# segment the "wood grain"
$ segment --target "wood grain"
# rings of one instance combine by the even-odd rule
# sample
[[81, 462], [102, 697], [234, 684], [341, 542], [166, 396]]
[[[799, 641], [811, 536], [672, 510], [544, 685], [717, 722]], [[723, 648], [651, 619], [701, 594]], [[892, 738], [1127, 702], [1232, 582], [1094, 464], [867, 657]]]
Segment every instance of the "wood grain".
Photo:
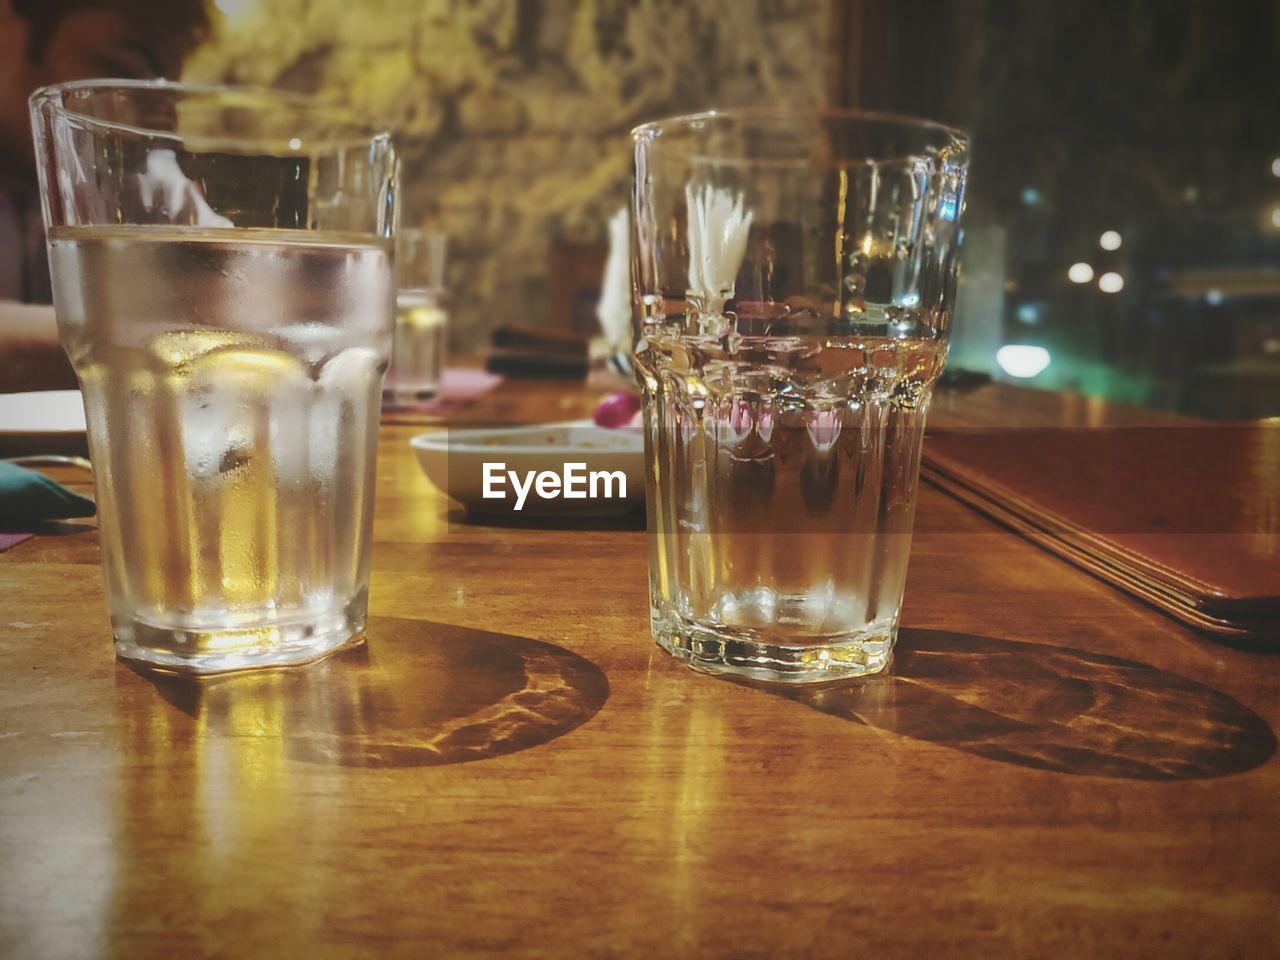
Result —
[[[1273, 731], [1280, 718], [1280, 660], [1208, 642], [927, 488], [922, 489], [898, 665], [890, 678], [790, 695], [695, 675], [660, 652], [648, 637], [644, 532], [637, 529], [542, 529], [465, 524], [417, 470], [406, 440], [429, 424], [397, 424], [381, 434], [368, 646], [306, 669], [187, 685], [144, 678], [113, 659], [93, 531], [30, 541], [0, 556], [0, 956], [19, 958], [490, 956], [567, 957], [1274, 957], [1280, 929], [1280, 775]], [[589, 411], [592, 397], [559, 386], [507, 387], [473, 411], [473, 419], [555, 420]], [[939, 416], [983, 420], [1042, 404], [1046, 417], [1110, 417], [1071, 398], [1011, 398], [992, 391], [942, 399]]]

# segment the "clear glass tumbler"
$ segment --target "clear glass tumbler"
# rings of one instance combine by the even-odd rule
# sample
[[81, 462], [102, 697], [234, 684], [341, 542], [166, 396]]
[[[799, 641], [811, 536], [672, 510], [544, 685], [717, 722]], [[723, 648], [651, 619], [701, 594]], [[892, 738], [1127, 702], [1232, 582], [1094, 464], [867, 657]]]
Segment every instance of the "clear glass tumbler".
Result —
[[934, 384], [943, 368], [954, 292], [968, 145], [961, 133], [937, 124], [883, 115], [759, 110], [696, 115], [648, 124], [635, 129], [634, 231], [637, 373], [644, 396], [652, 630], [659, 645], [697, 669], [774, 681], [819, 681], [879, 672], [890, 663], [905, 583], [924, 422]]
[[397, 297], [392, 360], [384, 384], [384, 401], [395, 404], [410, 404], [434, 397], [440, 393], [447, 350], [448, 328], [448, 299], [444, 279], [447, 244], [447, 234], [432, 230], [401, 228], [397, 236]]
[[58, 325], [84, 394], [109, 610], [118, 654], [177, 672], [204, 673], [305, 662], [359, 639], [366, 617], [375, 456], [381, 385], [390, 350], [394, 303], [395, 154], [388, 134], [307, 99], [283, 94], [157, 82], [88, 81], [37, 90], [31, 105]]

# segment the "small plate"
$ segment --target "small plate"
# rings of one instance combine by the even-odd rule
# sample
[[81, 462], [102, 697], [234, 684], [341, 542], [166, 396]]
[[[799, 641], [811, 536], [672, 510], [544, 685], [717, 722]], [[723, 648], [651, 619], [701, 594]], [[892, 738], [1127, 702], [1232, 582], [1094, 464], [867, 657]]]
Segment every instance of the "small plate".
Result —
[[22, 393], [0, 394], [0, 456], [20, 453], [84, 453], [86, 426], [81, 393], [77, 390], [64, 390]]
[[[606, 429], [587, 420], [542, 425], [475, 429], [450, 429], [417, 435], [409, 441], [425, 474], [435, 486], [474, 513], [520, 518], [624, 515], [636, 509], [644, 500], [644, 446], [641, 431], [635, 428]], [[582, 464], [570, 474], [575, 493], [580, 489], [586, 495], [569, 499], [562, 496], [540, 497], [535, 486], [530, 487], [520, 510], [515, 510], [517, 498], [509, 472], [516, 473], [522, 487], [530, 474], [554, 473], [564, 481], [567, 464]], [[501, 476], [501, 484], [490, 482], [491, 490], [502, 490], [504, 498], [485, 498], [486, 464], [490, 464], [489, 477]], [[612, 474], [608, 484], [600, 477], [592, 488], [591, 473]], [[625, 479], [625, 495], [618, 477], [619, 472]]]

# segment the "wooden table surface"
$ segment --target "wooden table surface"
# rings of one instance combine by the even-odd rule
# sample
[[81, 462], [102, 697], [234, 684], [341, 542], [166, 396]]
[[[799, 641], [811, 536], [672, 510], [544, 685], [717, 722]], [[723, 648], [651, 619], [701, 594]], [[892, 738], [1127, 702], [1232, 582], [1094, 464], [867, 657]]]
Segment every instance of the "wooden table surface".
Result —
[[[1274, 957], [1280, 954], [1280, 772], [1273, 729], [1280, 720], [1280, 659], [1210, 642], [1008, 533], [929, 487], [922, 490], [897, 663], [890, 677], [788, 695], [695, 674], [661, 653], [648, 636], [644, 533], [636, 524], [565, 530], [468, 524], [421, 475], [406, 443], [422, 424], [384, 425], [380, 450], [368, 645], [312, 667], [193, 683], [144, 677], [113, 659], [93, 532], [35, 539], [0, 555], [0, 956], [18, 958], [493, 956], [572, 957]], [[506, 384], [472, 414], [529, 421], [581, 415], [593, 399], [575, 388]], [[997, 387], [939, 399], [937, 418], [988, 419], [1011, 407]], [[1106, 419], [1098, 403], [1044, 396], [1035, 402], [1062, 419]]]

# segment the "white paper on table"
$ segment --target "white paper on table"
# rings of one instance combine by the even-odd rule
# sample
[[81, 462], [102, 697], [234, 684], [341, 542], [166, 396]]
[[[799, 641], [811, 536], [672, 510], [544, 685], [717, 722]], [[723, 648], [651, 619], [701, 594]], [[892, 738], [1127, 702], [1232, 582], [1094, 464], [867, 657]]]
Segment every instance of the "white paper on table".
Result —
[[618, 210], [608, 221], [609, 246], [602, 283], [601, 294], [596, 311], [603, 335], [611, 347], [620, 350], [628, 350], [631, 346], [630, 225], [628, 211], [625, 207]]

